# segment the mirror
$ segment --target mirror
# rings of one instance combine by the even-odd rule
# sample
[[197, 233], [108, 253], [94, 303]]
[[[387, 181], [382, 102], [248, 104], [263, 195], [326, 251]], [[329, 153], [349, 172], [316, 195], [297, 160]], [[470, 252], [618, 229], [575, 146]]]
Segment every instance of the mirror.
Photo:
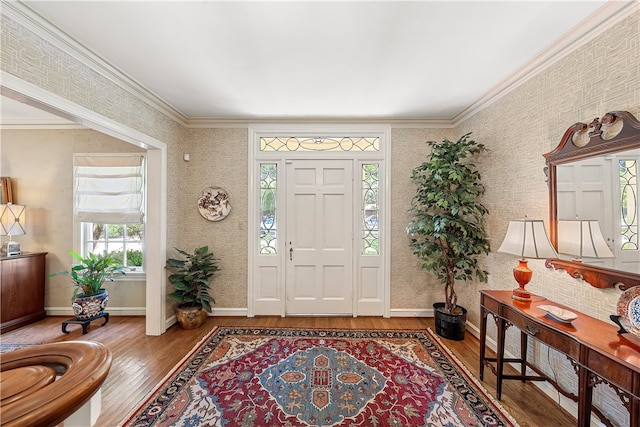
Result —
[[[551, 152], [544, 155], [547, 162], [550, 203], [550, 239], [562, 258], [547, 260], [546, 266], [564, 270], [571, 276], [582, 279], [598, 288], [618, 287], [623, 290], [640, 283], [640, 237], [638, 233], [640, 210], [637, 175], [640, 170], [640, 122], [627, 111], [608, 112], [602, 119], [596, 118], [589, 124], [577, 123], [568, 128], [557, 147]], [[570, 235], [569, 230], [594, 231], [588, 238], [586, 233]], [[594, 245], [579, 245], [580, 241]], [[601, 245], [596, 244], [599, 235]]]

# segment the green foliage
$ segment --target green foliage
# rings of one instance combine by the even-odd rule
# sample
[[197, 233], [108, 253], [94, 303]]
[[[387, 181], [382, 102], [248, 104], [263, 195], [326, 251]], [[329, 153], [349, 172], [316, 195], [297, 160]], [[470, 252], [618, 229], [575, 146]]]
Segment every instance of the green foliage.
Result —
[[214, 273], [220, 270], [217, 264], [218, 259], [214, 258], [214, 254], [209, 252], [207, 245], [194, 250], [193, 254], [175, 248], [178, 252], [184, 256], [184, 259], [175, 259], [171, 258], [167, 260], [166, 268], [173, 273], [168, 278], [174, 287], [174, 292], [170, 293], [168, 296], [178, 302], [180, 306], [189, 307], [202, 306], [207, 312], [212, 313], [211, 304], [216, 302], [209, 294], [210, 286], [210, 280]]
[[91, 296], [99, 293], [105, 280], [109, 280], [113, 281], [113, 274], [125, 274], [124, 267], [117, 262], [112, 253], [105, 253], [101, 255], [96, 255], [90, 252], [86, 258], [75, 252], [71, 251], [69, 253], [80, 263], [73, 266], [70, 270], [62, 271], [50, 274], [49, 278], [59, 275], [63, 275], [69, 277], [72, 281], [75, 288], [71, 299], [72, 303], [81, 293], [84, 296]]
[[489, 211], [477, 200], [484, 192], [480, 174], [473, 162], [473, 157], [487, 151], [486, 147], [470, 139], [470, 132], [455, 142], [445, 139], [440, 143], [433, 141], [426, 142], [432, 148], [428, 159], [413, 170], [411, 179], [418, 186], [409, 211], [411, 218], [405, 232], [411, 237], [410, 245], [414, 254], [422, 260], [422, 268], [433, 272], [445, 287], [445, 310], [452, 314], [457, 307], [457, 297], [454, 286], [456, 280], [468, 281], [476, 278], [483, 282], [487, 281], [488, 273], [479, 266], [478, 257], [482, 254], [489, 254], [490, 247], [485, 228], [485, 216]]
[[[126, 251], [127, 255], [127, 266], [131, 267], [136, 266], [142, 266], [143, 254], [141, 250], [134, 249], [130, 249]], [[124, 264], [124, 255], [122, 251], [116, 251], [112, 253], [115, 260], [120, 264]]]

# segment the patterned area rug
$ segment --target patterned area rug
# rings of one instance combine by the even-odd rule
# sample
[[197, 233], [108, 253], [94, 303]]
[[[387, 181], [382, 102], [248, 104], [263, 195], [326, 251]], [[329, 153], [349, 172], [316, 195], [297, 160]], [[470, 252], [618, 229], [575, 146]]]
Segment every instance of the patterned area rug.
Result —
[[122, 425], [127, 427], [156, 426], [477, 426], [517, 426], [516, 422], [480, 385], [430, 330], [315, 330], [262, 328], [254, 329], [219, 327], [206, 336], [125, 421]]

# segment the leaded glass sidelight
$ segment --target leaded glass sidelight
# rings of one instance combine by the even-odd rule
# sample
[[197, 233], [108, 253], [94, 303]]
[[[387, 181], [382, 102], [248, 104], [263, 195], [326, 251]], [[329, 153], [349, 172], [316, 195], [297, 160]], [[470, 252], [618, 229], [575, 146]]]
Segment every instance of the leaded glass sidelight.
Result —
[[375, 152], [379, 151], [380, 137], [350, 137], [328, 138], [314, 137], [316, 138], [292, 137], [260, 137], [260, 151], [266, 152], [283, 151], [288, 151], [292, 152], [299, 151], [335, 151], [350, 152], [354, 151], [363, 152]]
[[638, 200], [637, 195], [638, 186], [637, 179], [637, 160], [620, 160], [619, 164], [620, 176], [621, 225], [620, 233], [621, 235], [621, 250], [638, 250], [638, 208], [637, 204]]
[[269, 254], [267, 255], [277, 254], [277, 192], [277, 164], [260, 164], [260, 219], [259, 226], [260, 254]]
[[363, 164], [362, 167], [362, 220], [361, 232], [362, 250], [362, 255], [379, 255], [379, 164]]

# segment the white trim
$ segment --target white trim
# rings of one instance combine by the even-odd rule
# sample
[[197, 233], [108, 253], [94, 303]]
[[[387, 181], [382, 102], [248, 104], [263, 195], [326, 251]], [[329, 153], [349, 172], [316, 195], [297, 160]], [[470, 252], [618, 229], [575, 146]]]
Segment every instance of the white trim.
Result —
[[391, 207], [391, 199], [392, 195], [391, 190], [392, 163], [391, 148], [392, 143], [391, 132], [391, 127], [388, 125], [384, 132], [384, 136], [385, 140], [382, 146], [385, 167], [383, 174], [384, 179], [382, 185], [384, 189], [383, 201], [383, 223], [384, 233], [379, 234], [382, 239], [382, 248], [384, 252], [383, 267], [385, 274], [383, 280], [383, 284], [384, 288], [383, 292], [384, 296], [383, 317], [390, 318], [391, 296]]
[[[259, 162], [271, 162], [279, 165], [278, 182], [278, 189], [285, 189], [281, 180], [284, 176], [284, 160], [298, 158], [303, 159], [326, 158], [351, 160], [356, 164], [360, 162], [376, 161], [383, 165], [383, 194], [380, 211], [385, 221], [380, 235], [383, 252], [382, 268], [383, 272], [383, 299], [382, 316], [389, 317], [390, 297], [390, 220], [391, 210], [390, 206], [391, 148], [391, 127], [385, 123], [310, 123], [254, 123], [248, 127], [248, 165], [249, 175], [247, 224], [254, 224], [258, 214], [258, 195], [257, 176], [259, 172], [256, 166]], [[318, 136], [326, 137], [335, 136], [377, 136], [381, 138], [380, 151], [362, 152], [260, 152], [257, 142], [260, 137], [273, 135]], [[257, 312], [255, 304], [255, 279], [257, 230], [249, 226], [247, 236], [248, 259], [247, 304], [249, 317], [268, 313]], [[284, 285], [278, 289], [280, 297], [272, 303], [279, 308], [279, 316], [285, 316], [285, 302]], [[279, 274], [284, 275], [285, 258], [283, 241], [279, 238], [278, 249], [280, 261]], [[285, 211], [285, 192], [278, 191], [278, 200], [281, 221]], [[358, 316], [355, 307], [352, 315]], [[354, 290], [354, 307], [356, 299]]]
[[0, 88], [1, 94], [44, 110], [52, 112], [89, 128], [106, 134], [137, 146], [147, 149], [147, 201], [145, 262], [146, 270], [146, 335], [159, 335], [165, 332], [166, 302], [166, 275], [164, 271], [164, 261], [166, 252], [167, 148], [166, 144], [141, 132], [123, 125], [12, 75], [2, 71], [0, 75], [1, 83]]
[[50, 130], [84, 129], [83, 126], [73, 123], [65, 121], [62, 119], [15, 119], [8, 122], [2, 117], [2, 123], [0, 123], [0, 129], [7, 130], [42, 130], [40, 129]]
[[[105, 311], [109, 313], [110, 316], [145, 316], [146, 312], [146, 307], [120, 307], [107, 305]], [[74, 314], [70, 304], [69, 306], [65, 307], [45, 307], [45, 309], [47, 316], [69, 316], [73, 318]], [[94, 324], [101, 324], [99, 320]]]
[[434, 317], [433, 309], [390, 309], [389, 311], [390, 317]]
[[65, 53], [95, 71], [100, 75], [111, 81], [117, 86], [148, 104], [156, 110], [184, 126], [187, 118], [175, 108], [147, 88], [102, 57], [97, 53], [92, 51], [68, 35], [36, 12], [23, 2], [11, 1], [2, 1], [2, 14], [18, 22], [23, 26]]
[[468, 119], [489, 106], [548, 68], [567, 55], [586, 44], [625, 18], [640, 10], [640, 4], [637, 0], [628, 2], [615, 0], [606, 3], [553, 43], [516, 70], [492, 88], [477, 100], [451, 119], [452, 126], [456, 127]]
[[347, 119], [343, 118], [327, 119], [318, 119], [316, 120], [307, 118], [295, 119], [240, 119], [194, 118], [187, 118], [185, 127], [192, 129], [229, 128], [245, 128], [258, 125], [261, 126], [303, 126], [312, 125], [318, 127], [324, 125], [332, 126], [337, 124], [345, 126], [354, 125], [364, 125], [369, 126], [384, 123], [394, 128], [416, 128], [439, 129], [450, 129], [453, 125], [452, 119], [396, 119], [392, 118], [360, 119]]
[[339, 123], [349, 124], [358, 123], [376, 123], [385, 122], [396, 128], [448, 128], [455, 127], [512, 91], [568, 54], [592, 40], [622, 20], [636, 12], [640, 7], [638, 1], [609, 1], [525, 64], [516, 70], [466, 108], [450, 118], [425, 118], [399, 119], [380, 117], [372, 119], [348, 119], [344, 118], [326, 119], [277, 119], [217, 118], [187, 117], [154, 93], [100, 56], [85, 47], [38, 14], [22, 2], [3, 2], [1, 13], [15, 20], [47, 41], [110, 80], [115, 84], [187, 128], [245, 128], [255, 124], [279, 124], [312, 123], [320, 124]]

